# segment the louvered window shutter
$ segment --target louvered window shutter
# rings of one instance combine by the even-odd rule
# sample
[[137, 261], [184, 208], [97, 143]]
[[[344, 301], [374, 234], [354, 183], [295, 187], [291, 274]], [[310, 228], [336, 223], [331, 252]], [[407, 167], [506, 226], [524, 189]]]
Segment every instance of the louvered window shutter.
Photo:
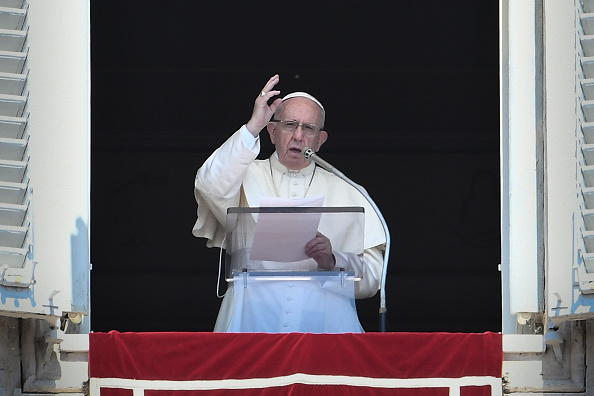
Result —
[[577, 85], [577, 95], [579, 99], [578, 114], [580, 128], [577, 128], [578, 132], [578, 164], [579, 206], [581, 215], [578, 221], [579, 228], [578, 239], [578, 270], [579, 286], [582, 293], [594, 293], [594, 12], [594, 1], [587, 1], [578, 9], [579, 17], [576, 24], [578, 36], [578, 62], [576, 62], [577, 74], [579, 81]]
[[33, 244], [32, 221], [33, 204], [28, 181], [28, 158], [27, 100], [27, 5], [23, 0], [0, 0], [0, 285], [16, 287], [29, 287], [33, 282], [33, 264], [30, 258]]

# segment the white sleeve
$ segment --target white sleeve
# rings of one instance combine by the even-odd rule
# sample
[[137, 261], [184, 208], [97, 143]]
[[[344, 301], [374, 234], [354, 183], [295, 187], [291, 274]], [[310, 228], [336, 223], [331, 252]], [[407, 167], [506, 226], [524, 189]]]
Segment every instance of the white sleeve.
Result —
[[195, 178], [194, 193], [197, 204], [197, 219], [192, 231], [193, 236], [207, 238], [207, 247], [223, 246], [226, 233], [224, 226], [227, 214], [227, 208], [239, 205], [241, 185], [247, 170], [259, 153], [260, 141], [252, 136], [248, 137], [244, 136], [243, 130], [248, 133], [247, 129], [243, 126], [209, 157], [198, 171]]
[[239, 133], [240, 133], [245, 145], [251, 150], [255, 152], [256, 152], [260, 151], [257, 145], [259, 142], [259, 135], [255, 138], [249, 131], [246, 126], [247, 125], [244, 125], [240, 128]]
[[[211, 155], [197, 172], [195, 183], [195, 187], [196, 191], [219, 199], [230, 199], [237, 195], [248, 167], [255, 159], [259, 153], [260, 145], [259, 139], [252, 136], [244, 125], [214, 152]], [[250, 136], [245, 136], [246, 131]]]
[[337, 252], [333, 252], [336, 259], [336, 266], [340, 268], [344, 268], [348, 270], [355, 270], [355, 277], [361, 277], [360, 281], [355, 282], [355, 298], [368, 298], [374, 296], [379, 289], [382, 270], [383, 268], [383, 246], [376, 246], [365, 250], [364, 251], [362, 260], [358, 255], [351, 253]]

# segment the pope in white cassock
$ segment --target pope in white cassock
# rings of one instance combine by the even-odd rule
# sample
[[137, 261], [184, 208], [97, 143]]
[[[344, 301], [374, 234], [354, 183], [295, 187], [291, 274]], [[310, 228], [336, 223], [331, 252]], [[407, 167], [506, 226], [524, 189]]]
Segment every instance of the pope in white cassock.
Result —
[[[198, 204], [197, 219], [193, 231], [194, 236], [206, 238], [208, 247], [225, 247], [227, 209], [231, 207], [260, 207], [262, 199], [300, 199], [322, 195], [324, 207], [365, 207], [363, 255], [348, 253], [348, 230], [320, 226], [319, 232], [303, 249], [309, 260], [309, 269], [329, 270], [341, 268], [355, 272], [354, 294], [356, 298], [373, 297], [379, 289], [386, 238], [380, 220], [361, 193], [344, 181], [304, 157], [302, 151], [306, 146], [317, 152], [329, 136], [324, 129], [325, 111], [321, 103], [308, 93], [296, 92], [267, 103], [281, 92], [273, 89], [280, 80], [276, 74], [266, 84], [256, 99], [251, 119], [210, 156], [198, 171], [195, 180], [195, 196]], [[357, 316], [354, 299], [333, 282], [314, 280], [277, 281], [249, 285], [249, 293], [244, 291], [244, 286], [230, 283], [223, 299], [214, 331], [233, 332], [304, 332], [327, 333], [364, 332]], [[266, 127], [276, 150], [267, 160], [257, 160], [260, 148], [259, 133]]]

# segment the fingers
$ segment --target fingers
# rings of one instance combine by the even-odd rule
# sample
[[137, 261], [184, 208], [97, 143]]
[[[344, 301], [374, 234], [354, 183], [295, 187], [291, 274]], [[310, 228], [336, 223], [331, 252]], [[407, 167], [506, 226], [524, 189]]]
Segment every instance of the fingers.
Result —
[[277, 73], [269, 79], [260, 93], [255, 100], [252, 116], [246, 125], [249, 131], [256, 137], [262, 129], [267, 125], [274, 113], [282, 101], [280, 98], [275, 100], [270, 106], [268, 102], [271, 98], [280, 94], [280, 90], [272, 90], [281, 79]]
[[[273, 114], [280, 105], [282, 102], [282, 98], [278, 98], [269, 105], [269, 107], [272, 113]], [[280, 91], [275, 91], [278, 92], [280, 93]]]
[[305, 248], [306, 254], [309, 252], [318, 250], [326, 245], [331, 247], [329, 239], [319, 232], [317, 232], [315, 237], [306, 244]]
[[274, 87], [280, 80], [278, 73], [270, 78], [262, 90], [258, 98], [256, 99], [264, 100], [264, 102], [266, 102], [271, 98], [281, 93], [277, 90], [273, 90]]
[[306, 244], [305, 250], [305, 254], [309, 257], [313, 258], [318, 264], [320, 268], [327, 269], [332, 269], [335, 264], [335, 260], [332, 251], [332, 246], [330, 240], [322, 234], [318, 232], [316, 235], [316, 237]]
[[[280, 80], [280, 78], [278, 74], [277, 74], [273, 76], [272, 76], [265, 85], [263, 89], [262, 88], [262, 92], [267, 93], [269, 93]], [[275, 91], [278, 92], [280, 91]]]

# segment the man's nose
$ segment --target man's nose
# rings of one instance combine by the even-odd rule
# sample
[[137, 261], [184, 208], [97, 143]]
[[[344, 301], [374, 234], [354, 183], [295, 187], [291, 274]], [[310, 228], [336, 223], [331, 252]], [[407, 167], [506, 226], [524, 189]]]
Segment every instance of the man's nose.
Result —
[[303, 135], [302, 125], [298, 125], [297, 129], [294, 131], [293, 135], [293, 139], [301, 141], [302, 139], [303, 141], [304, 133]]

